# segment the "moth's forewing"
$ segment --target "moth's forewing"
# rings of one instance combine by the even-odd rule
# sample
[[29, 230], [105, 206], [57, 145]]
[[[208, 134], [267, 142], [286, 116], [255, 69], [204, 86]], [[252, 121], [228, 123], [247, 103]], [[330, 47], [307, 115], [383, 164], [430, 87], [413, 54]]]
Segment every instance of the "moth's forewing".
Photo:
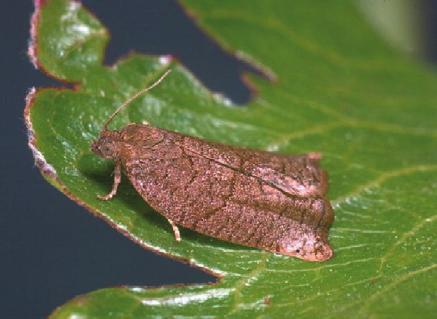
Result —
[[327, 242], [327, 231], [333, 220], [333, 214], [330, 204], [323, 196], [326, 190], [326, 177], [319, 167], [316, 159], [306, 155], [292, 157], [232, 147], [218, 144], [144, 125], [130, 125], [121, 131], [124, 143], [121, 148], [120, 157], [126, 174], [137, 191], [155, 210], [180, 225], [217, 238], [239, 244], [256, 247], [297, 257], [308, 260], [325, 260], [333, 254]]

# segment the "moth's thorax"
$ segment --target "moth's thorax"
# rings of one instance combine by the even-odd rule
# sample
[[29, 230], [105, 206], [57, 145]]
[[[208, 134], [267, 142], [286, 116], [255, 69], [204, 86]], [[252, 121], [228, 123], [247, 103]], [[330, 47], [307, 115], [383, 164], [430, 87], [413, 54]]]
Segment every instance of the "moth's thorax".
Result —
[[130, 124], [120, 130], [120, 138], [123, 142], [125, 146], [131, 145], [138, 149], [150, 148], [159, 143], [164, 139], [164, 135], [163, 130], [156, 128], [146, 124]]
[[97, 140], [93, 142], [91, 146], [91, 150], [97, 155], [103, 158], [115, 160], [119, 158], [121, 140], [121, 136], [119, 131], [113, 131], [105, 130], [101, 132], [100, 136]]
[[[166, 139], [164, 131], [144, 124], [129, 124], [129, 125], [120, 130], [120, 138], [121, 142], [120, 149], [120, 156], [122, 162], [138, 159], [150, 158], [156, 152], [155, 156], [159, 157], [159, 144]], [[167, 138], [167, 142], [171, 144], [171, 140]]]

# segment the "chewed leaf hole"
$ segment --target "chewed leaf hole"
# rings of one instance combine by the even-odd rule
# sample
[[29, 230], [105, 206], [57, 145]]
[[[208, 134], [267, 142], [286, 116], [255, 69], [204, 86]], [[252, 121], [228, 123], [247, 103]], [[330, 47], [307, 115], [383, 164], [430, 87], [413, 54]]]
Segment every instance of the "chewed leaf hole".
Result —
[[[237, 105], [247, 104], [254, 96], [255, 91], [242, 76], [246, 73], [252, 73], [269, 80], [273, 78], [272, 72], [255, 65], [238, 57], [225, 49], [203, 31], [196, 24], [195, 18], [191, 18], [176, 2], [163, 1], [165, 2], [130, 1], [128, 6], [119, 1], [109, 7], [107, 3], [100, 1], [85, 1], [84, 4], [94, 12], [107, 26], [111, 33], [111, 40], [106, 52], [105, 64], [112, 64], [128, 52], [135, 51], [150, 54], [156, 54], [164, 57], [170, 54], [190, 69], [201, 82], [212, 91], [219, 93], [227, 97]], [[144, 20], [144, 13], [153, 10], [155, 14], [150, 14]], [[119, 10], [114, 10], [113, 5], [119, 6]], [[120, 16], [126, 16], [130, 19], [120, 19]], [[126, 39], [126, 34], [130, 35]], [[177, 38], [173, 34], [178, 34]], [[162, 41], [163, 37], [167, 41]]]

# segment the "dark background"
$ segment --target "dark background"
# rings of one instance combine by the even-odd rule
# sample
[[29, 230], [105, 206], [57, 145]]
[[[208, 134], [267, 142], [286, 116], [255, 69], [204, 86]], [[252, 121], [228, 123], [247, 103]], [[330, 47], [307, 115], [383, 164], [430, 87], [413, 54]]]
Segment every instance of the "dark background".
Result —
[[[29, 22], [33, 7], [32, 0], [8, 1], [0, 11], [1, 75], [0, 79], [1, 123], [0, 144], [1, 148], [0, 193], [1, 206], [0, 223], [0, 318], [44, 318], [56, 307], [77, 295], [101, 288], [119, 285], [155, 285], [183, 283], [213, 282], [214, 278], [200, 271], [144, 250], [89, 214], [84, 209], [68, 199], [43, 179], [34, 165], [32, 156], [26, 145], [27, 140], [22, 113], [26, 91], [33, 86], [60, 86], [32, 67], [26, 56]], [[112, 63], [131, 49], [145, 53], [160, 54], [172, 53], [189, 68], [212, 90], [222, 92], [238, 103], [248, 101], [250, 93], [240, 80], [240, 73], [250, 68], [223, 51], [202, 33], [174, 1], [118, 0], [105, 1], [87, 0], [83, 3], [94, 12], [111, 31], [112, 37], [107, 54], [106, 63]], [[437, 1], [423, 1], [423, 25], [428, 31], [427, 49], [424, 55], [430, 61], [436, 61]]]

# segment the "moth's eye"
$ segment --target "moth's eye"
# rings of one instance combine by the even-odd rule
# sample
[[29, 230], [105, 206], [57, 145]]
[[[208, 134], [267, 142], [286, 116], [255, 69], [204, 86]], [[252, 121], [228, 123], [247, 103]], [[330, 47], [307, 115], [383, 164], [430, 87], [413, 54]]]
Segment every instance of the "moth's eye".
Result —
[[111, 150], [109, 146], [107, 145], [105, 145], [101, 147], [101, 151], [102, 153], [106, 153], [106, 154], [110, 152]]
[[296, 249], [295, 251], [296, 253], [300, 253], [300, 249]]

